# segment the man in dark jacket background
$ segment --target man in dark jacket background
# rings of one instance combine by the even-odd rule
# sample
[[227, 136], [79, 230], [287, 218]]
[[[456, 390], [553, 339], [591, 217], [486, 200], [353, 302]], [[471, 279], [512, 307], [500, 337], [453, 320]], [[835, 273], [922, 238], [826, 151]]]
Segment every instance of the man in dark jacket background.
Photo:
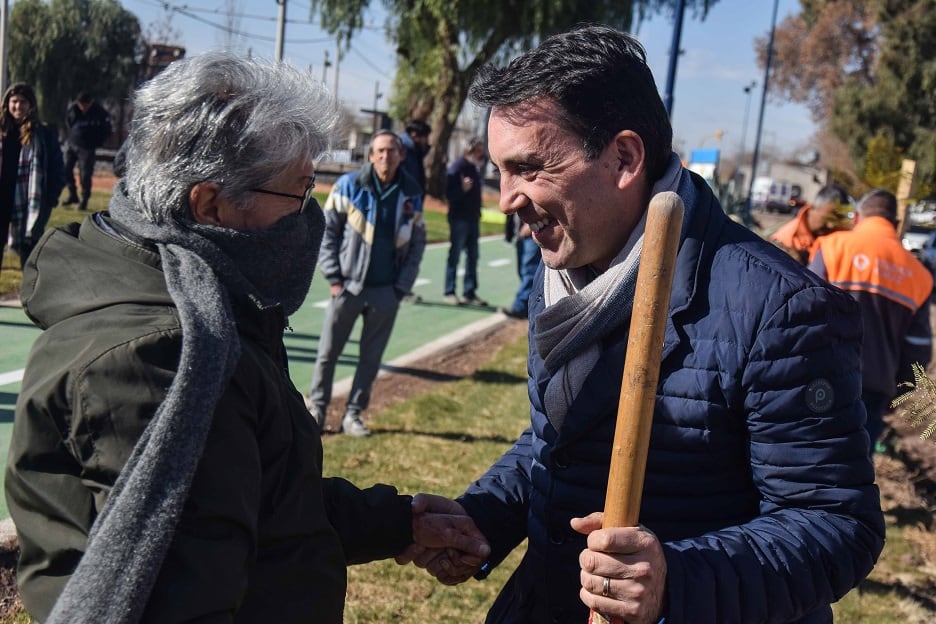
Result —
[[[455, 305], [488, 305], [477, 294], [478, 281], [477, 270], [479, 251], [480, 224], [483, 186], [481, 172], [484, 165], [484, 143], [479, 137], [473, 137], [469, 141], [463, 155], [449, 167], [446, 177], [446, 198], [448, 202], [447, 218], [449, 227], [450, 248], [447, 258], [444, 285], [445, 302]], [[462, 298], [457, 296], [457, 270], [463, 251], [465, 255], [465, 269], [462, 287]]]
[[[469, 94], [475, 104], [491, 107], [487, 148], [500, 173], [502, 213], [519, 216], [531, 229], [543, 259], [530, 300], [528, 384], [532, 423], [511, 448], [456, 501], [414, 500], [416, 507], [469, 513], [492, 545], [492, 556], [482, 567], [452, 567], [444, 554], [410, 547], [398, 560], [414, 559], [447, 584], [486, 575], [526, 538], [527, 552], [488, 614], [488, 622], [586, 622], [589, 608], [628, 624], [746, 622], [831, 623], [831, 605], [868, 575], [883, 547], [884, 526], [861, 404], [861, 316], [853, 299], [806, 270], [773, 245], [728, 219], [706, 182], [683, 167], [671, 148], [672, 130], [640, 43], [624, 33], [591, 25], [552, 37], [503, 68], [482, 68]], [[650, 197], [661, 191], [677, 192], [686, 206], [668, 313], [638, 527], [602, 529], [602, 514], [646, 211]]]
[[[96, 152], [110, 135], [112, 129], [109, 114], [88, 92], [81, 92], [67, 110], [65, 124], [67, 134], [65, 156], [66, 181], [69, 195], [64, 204], [67, 205], [79, 203], [79, 210], [86, 210], [91, 195], [92, 181], [96, 158]], [[81, 189], [81, 196], [79, 200], [74, 174], [74, 169], [77, 162]]]
[[424, 160], [429, 150], [429, 136], [431, 132], [431, 127], [426, 121], [414, 119], [407, 122], [403, 133], [399, 136], [405, 151], [400, 168], [416, 182], [424, 197], [426, 186], [426, 177]]

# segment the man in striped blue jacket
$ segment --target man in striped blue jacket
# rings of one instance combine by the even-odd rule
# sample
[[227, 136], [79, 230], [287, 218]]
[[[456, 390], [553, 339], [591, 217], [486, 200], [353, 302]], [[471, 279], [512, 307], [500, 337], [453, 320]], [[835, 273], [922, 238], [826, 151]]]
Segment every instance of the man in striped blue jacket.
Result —
[[389, 130], [380, 130], [372, 139], [367, 163], [360, 170], [343, 175], [336, 182], [324, 206], [326, 226], [319, 256], [320, 269], [330, 285], [331, 297], [324, 317], [309, 399], [310, 411], [320, 426], [324, 426], [327, 407], [331, 398], [335, 366], [358, 317], [363, 319], [358, 362], [341, 427], [343, 432], [355, 436], [366, 436], [370, 434], [360, 415], [369, 405], [371, 388], [391, 334], [401, 299], [410, 292], [417, 276], [426, 241], [426, 230], [423, 215], [422, 191], [417, 182], [400, 169], [405, 150], [398, 136]]

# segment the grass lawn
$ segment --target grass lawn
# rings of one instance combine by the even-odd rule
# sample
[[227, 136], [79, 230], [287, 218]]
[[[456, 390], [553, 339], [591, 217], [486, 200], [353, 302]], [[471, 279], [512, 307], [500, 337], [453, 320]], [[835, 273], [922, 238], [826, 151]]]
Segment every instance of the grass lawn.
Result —
[[[376, 434], [366, 440], [334, 435], [325, 439], [325, 473], [347, 478], [361, 487], [380, 482], [396, 485], [404, 493], [427, 491], [452, 497], [457, 495], [510, 447], [529, 422], [526, 392], [526, 338], [502, 348], [485, 367], [470, 377], [397, 404], [382, 412], [368, 424]], [[516, 551], [483, 582], [472, 580], [456, 587], [444, 587], [416, 566], [398, 566], [392, 560], [350, 567], [346, 624], [380, 622], [480, 623], [496, 595], [520, 560], [523, 548]]]

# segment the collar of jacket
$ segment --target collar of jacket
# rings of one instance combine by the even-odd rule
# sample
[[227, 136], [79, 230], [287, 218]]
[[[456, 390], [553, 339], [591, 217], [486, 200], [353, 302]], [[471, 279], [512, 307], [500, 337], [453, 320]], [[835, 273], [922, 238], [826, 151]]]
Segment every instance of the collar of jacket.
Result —
[[[400, 167], [397, 171], [397, 181], [402, 195], [408, 197], [423, 195], [417, 182]], [[358, 172], [355, 180], [355, 184], [365, 189], [377, 197], [377, 190], [374, 186], [372, 173], [373, 169], [373, 165], [369, 162], [364, 164]]]
[[868, 216], [860, 219], [853, 228], [851, 232], [873, 232], [875, 236], [885, 237], [896, 240], [899, 238], [895, 226], [885, 218], [880, 216]]
[[705, 242], [715, 240], [719, 232], [731, 222], [724, 213], [706, 182], [695, 174], [687, 170], [683, 172], [686, 180], [694, 187], [695, 201], [692, 207], [687, 206], [686, 213], [689, 218], [688, 224], [684, 222], [679, 250], [677, 254], [665, 333], [661, 360], [666, 358], [680, 342], [680, 337], [672, 320], [689, 307], [696, 292], [699, 273], [703, 265], [710, 265], [714, 249], [712, 245]]

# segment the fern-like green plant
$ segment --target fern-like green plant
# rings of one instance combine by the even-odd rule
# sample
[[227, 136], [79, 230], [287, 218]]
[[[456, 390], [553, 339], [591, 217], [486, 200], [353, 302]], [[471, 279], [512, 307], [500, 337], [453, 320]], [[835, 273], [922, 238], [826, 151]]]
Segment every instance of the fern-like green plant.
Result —
[[926, 423], [924, 430], [918, 437], [922, 440], [926, 440], [936, 432], [936, 382], [926, 374], [925, 368], [920, 363], [913, 363], [912, 368], [915, 382], [904, 382], [898, 387], [904, 387], [909, 389], [894, 399], [891, 404], [892, 408], [902, 407], [903, 415], [913, 426], [917, 427]]

